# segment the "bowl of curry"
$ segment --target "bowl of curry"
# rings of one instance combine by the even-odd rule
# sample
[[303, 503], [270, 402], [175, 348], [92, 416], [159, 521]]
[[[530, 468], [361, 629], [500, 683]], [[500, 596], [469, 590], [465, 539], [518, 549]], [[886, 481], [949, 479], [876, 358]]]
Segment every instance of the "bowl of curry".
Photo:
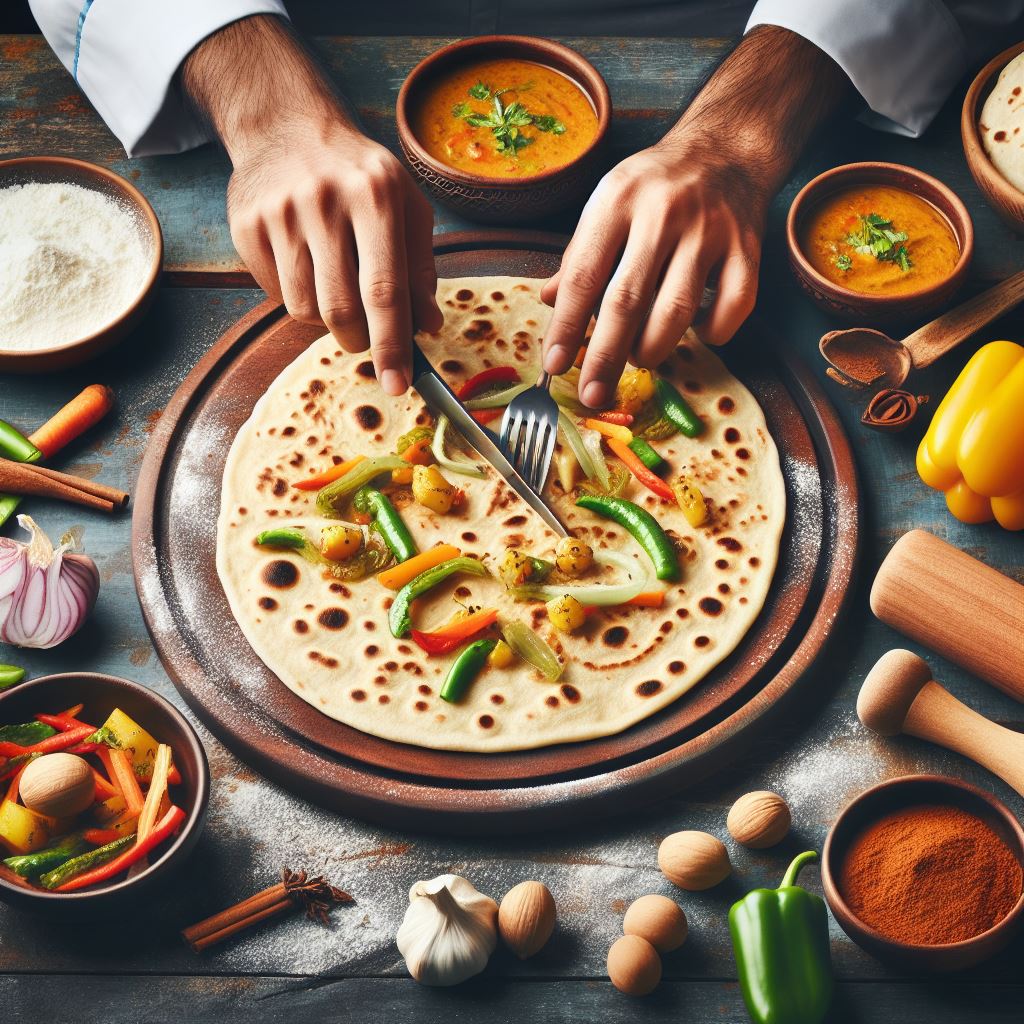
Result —
[[973, 251], [973, 227], [970, 215], [959, 197], [940, 181], [914, 168], [891, 163], [865, 162], [836, 167], [811, 180], [795, 197], [786, 220], [790, 265], [806, 293], [827, 312], [872, 323], [899, 323], [923, 318], [947, 304], [965, 280]]
[[611, 119], [611, 104], [607, 86], [598, 71], [578, 53], [559, 43], [533, 37], [498, 35], [464, 40], [448, 45], [425, 58], [410, 72], [399, 93], [396, 110], [399, 139], [409, 165], [436, 200], [484, 223], [517, 223], [540, 218], [584, 201], [600, 172], [600, 153]]

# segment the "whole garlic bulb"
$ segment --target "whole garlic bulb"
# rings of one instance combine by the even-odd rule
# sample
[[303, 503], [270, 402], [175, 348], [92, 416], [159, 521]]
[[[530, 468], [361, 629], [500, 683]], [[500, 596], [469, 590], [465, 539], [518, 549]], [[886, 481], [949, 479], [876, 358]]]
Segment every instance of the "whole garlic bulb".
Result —
[[498, 905], [493, 900], [482, 894], [465, 878], [450, 873], [429, 880], [416, 882], [410, 889], [410, 904], [397, 935], [397, 945], [413, 978], [423, 984], [438, 986], [455, 985], [481, 972], [496, 946]]

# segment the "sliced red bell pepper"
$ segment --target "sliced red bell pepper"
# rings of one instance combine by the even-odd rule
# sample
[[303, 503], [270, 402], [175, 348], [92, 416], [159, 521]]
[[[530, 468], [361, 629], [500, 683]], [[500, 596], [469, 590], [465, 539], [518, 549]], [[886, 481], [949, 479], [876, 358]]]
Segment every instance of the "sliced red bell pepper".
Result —
[[459, 399], [464, 401], [477, 396], [484, 391], [499, 384], [511, 385], [520, 382], [521, 378], [517, 368], [510, 366], [496, 366], [485, 370], [475, 375], [461, 385], [456, 394]]
[[144, 857], [179, 830], [186, 817], [185, 812], [173, 804], [158, 825], [143, 839], [138, 841], [122, 854], [109, 862], [75, 877], [57, 888], [58, 892], [73, 891], [110, 880]]
[[634, 421], [634, 416], [628, 412], [616, 410], [608, 410], [597, 414], [596, 418], [604, 422], [630, 427]]
[[482, 425], [486, 425], [498, 419], [503, 415], [505, 410], [501, 407], [493, 409], [472, 410], [470, 414], [475, 421]]
[[[37, 721], [47, 724], [61, 732], [66, 732], [72, 729], [88, 725], [89, 724], [79, 720], [75, 717], [65, 712], [56, 715], [42, 714], [37, 714], [35, 717]], [[95, 726], [89, 726], [95, 731]]]
[[30, 746], [23, 747], [10, 742], [0, 742], [0, 756], [14, 757], [27, 753], [50, 753], [67, 749], [79, 743], [94, 731], [92, 727], [87, 725], [82, 725], [64, 732], [58, 733]]
[[96, 846], [104, 846], [121, 838], [125, 834], [113, 828], [90, 828], [85, 830], [82, 834], [85, 841]]
[[608, 447], [626, 466], [634, 476], [639, 481], [655, 494], [668, 501], [674, 501], [675, 497], [669, 485], [645, 466], [638, 456], [629, 448], [628, 444], [614, 437], [606, 437]]
[[430, 655], [445, 654], [462, 645], [489, 627], [497, 620], [498, 609], [485, 609], [474, 613], [429, 633], [413, 629], [410, 634], [414, 642]]

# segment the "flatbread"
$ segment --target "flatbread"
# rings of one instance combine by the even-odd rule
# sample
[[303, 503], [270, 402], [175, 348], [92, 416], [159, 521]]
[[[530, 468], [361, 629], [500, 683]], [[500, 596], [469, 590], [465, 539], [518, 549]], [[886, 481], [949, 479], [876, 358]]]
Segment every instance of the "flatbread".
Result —
[[992, 91], [984, 103], [979, 121], [979, 130], [983, 146], [996, 169], [1011, 185], [1024, 193], [1024, 53], [1009, 62], [1002, 70]]
[[[289, 484], [328, 467], [334, 458], [391, 453], [399, 436], [429, 416], [415, 392], [393, 401], [379, 391], [368, 354], [348, 355], [328, 336], [314, 343], [276, 378], [234, 440], [225, 465], [216, 564], [234, 616], [256, 653], [292, 691], [331, 718], [382, 738], [438, 749], [497, 752], [591, 739], [621, 731], [681, 697], [735, 648], [763, 606], [775, 567], [785, 516], [784, 483], [776, 449], [756, 400], [708, 349], [688, 335], [658, 372], [675, 383], [707, 425], [700, 439], [676, 435], [656, 445], [677, 472], [689, 471], [714, 505], [710, 524], [693, 530], [677, 507], [662, 503], [633, 480], [624, 495], [648, 508], [687, 545], [681, 584], [670, 584], [664, 609], [625, 608], [596, 611], [579, 634], [562, 635], [551, 629], [540, 604], [515, 603], [497, 578], [454, 577], [415, 604], [414, 625], [429, 631], [450, 619], [459, 602], [500, 609], [502, 618], [519, 618], [544, 636], [567, 662], [562, 678], [551, 684], [524, 662], [482, 673], [459, 704], [444, 703], [437, 695], [453, 657], [429, 657], [409, 640], [392, 638], [386, 620], [393, 594], [371, 578], [343, 585], [293, 554], [258, 548], [253, 538], [269, 526], [302, 523], [320, 535], [314, 492], [299, 491]], [[442, 332], [418, 339], [435, 366], [455, 387], [487, 366], [513, 364], [525, 373], [539, 364], [540, 344], [551, 311], [539, 300], [540, 281], [500, 277], [441, 281], [438, 298], [447, 318]], [[421, 551], [445, 541], [495, 566], [506, 546], [549, 556], [557, 538], [493, 473], [487, 480], [458, 479], [468, 496], [461, 511], [440, 517], [413, 503], [401, 511]], [[650, 574], [648, 557], [622, 528], [575, 506], [552, 479], [547, 492], [564, 524], [599, 550], [613, 547], [635, 559], [637, 573]]]

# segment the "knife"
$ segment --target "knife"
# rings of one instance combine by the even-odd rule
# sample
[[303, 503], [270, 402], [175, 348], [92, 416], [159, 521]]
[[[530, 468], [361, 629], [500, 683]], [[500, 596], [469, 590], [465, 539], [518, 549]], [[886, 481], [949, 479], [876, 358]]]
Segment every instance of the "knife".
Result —
[[414, 340], [412, 344], [413, 364], [413, 386], [434, 414], [444, 414], [465, 440], [545, 522], [559, 536], [568, 536], [567, 530], [537, 492], [533, 490], [505, 456], [490, 435], [467, 411], [448, 386], [437, 374], [427, 358]]

